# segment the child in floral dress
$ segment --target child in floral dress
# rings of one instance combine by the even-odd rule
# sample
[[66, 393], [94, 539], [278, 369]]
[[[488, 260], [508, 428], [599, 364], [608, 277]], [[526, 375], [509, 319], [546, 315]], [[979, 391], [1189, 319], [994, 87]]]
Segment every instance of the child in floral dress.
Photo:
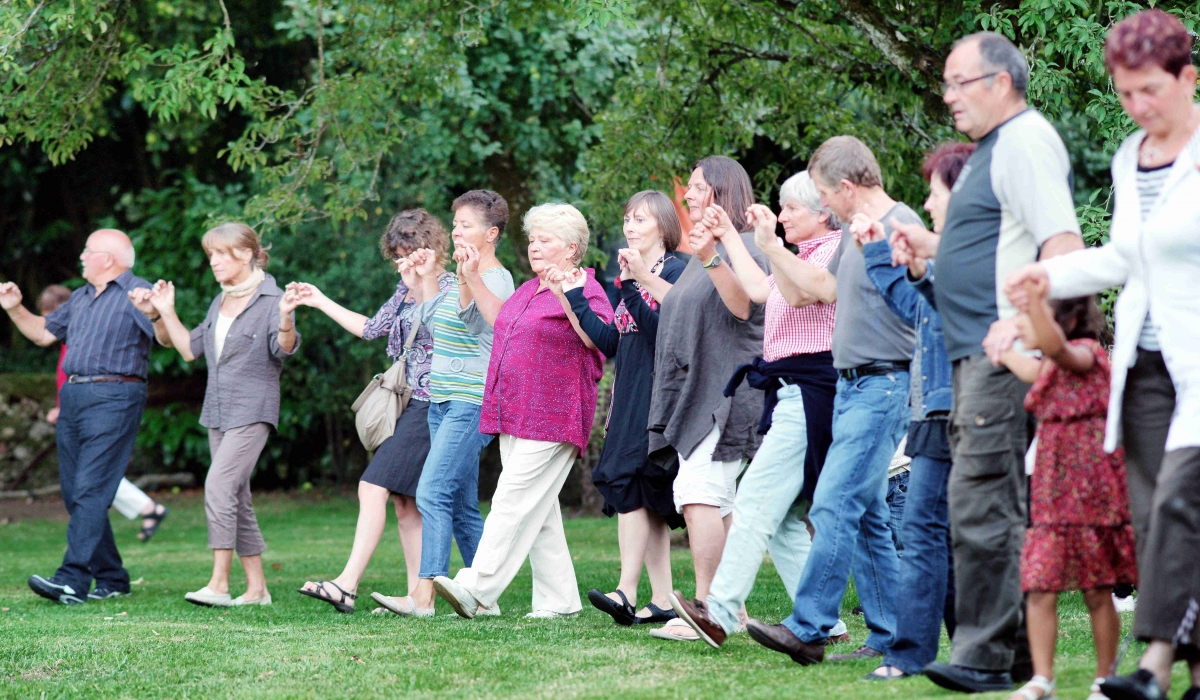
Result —
[[1010, 700], [1042, 700], [1054, 697], [1053, 662], [1058, 629], [1057, 600], [1059, 592], [1082, 590], [1090, 615], [1097, 657], [1097, 674], [1088, 700], [1103, 700], [1097, 683], [1109, 673], [1119, 644], [1120, 622], [1110, 595], [1115, 584], [1136, 583], [1135, 545], [1128, 504], [1123, 450], [1105, 454], [1103, 445], [1110, 379], [1110, 360], [1098, 339], [1103, 320], [1092, 297], [1047, 301], [1045, 285], [1030, 284], [1029, 306], [1017, 321], [1025, 348], [1042, 351], [1041, 360], [1009, 351], [1002, 360], [1019, 377], [1033, 384], [1024, 406], [1038, 418], [1035, 470], [1030, 481], [1031, 525], [1026, 534], [1021, 562], [1022, 588], [1027, 594], [1027, 627], [1035, 674], [1031, 681], [1010, 696]]

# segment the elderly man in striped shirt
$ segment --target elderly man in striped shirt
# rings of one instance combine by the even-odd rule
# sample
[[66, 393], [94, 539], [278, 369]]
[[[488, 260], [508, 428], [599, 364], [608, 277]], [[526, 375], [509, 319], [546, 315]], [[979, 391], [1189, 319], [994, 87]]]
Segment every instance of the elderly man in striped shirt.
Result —
[[130, 458], [147, 395], [148, 355], [153, 337], [167, 337], [159, 318], [149, 319], [135, 307], [135, 301], [144, 303], [151, 285], [131, 272], [135, 253], [130, 239], [120, 231], [105, 229], [92, 232], [80, 257], [85, 285], [76, 290], [67, 302], [45, 317], [34, 315], [21, 304], [22, 295], [15, 283], [0, 284], [0, 304], [19, 331], [39, 346], [48, 346], [59, 340], [69, 344], [62, 368], [69, 378], [61, 393], [61, 411], [57, 428], [57, 445], [63, 498], [70, 517], [67, 533], [68, 547], [61, 566], [50, 579], [34, 574], [28, 582], [34, 593], [64, 604], [76, 604], [130, 593], [130, 581], [116, 546], [107, 513]]

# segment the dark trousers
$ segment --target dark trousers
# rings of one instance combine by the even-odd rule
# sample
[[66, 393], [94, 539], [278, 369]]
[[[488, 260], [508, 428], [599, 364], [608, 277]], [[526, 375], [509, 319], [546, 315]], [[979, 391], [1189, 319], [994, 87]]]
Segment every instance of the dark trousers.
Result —
[[953, 565], [947, 497], [947, 490], [951, 468], [950, 453], [945, 420], [928, 420], [913, 424], [909, 437], [909, 451], [912, 457], [902, 529], [905, 550], [900, 562], [899, 594], [897, 598], [897, 623], [894, 643], [888, 651], [884, 663], [898, 668], [909, 674], [920, 674], [925, 666], [936, 659], [943, 619], [952, 638], [955, 629]]
[[147, 389], [145, 383], [101, 383], [97, 384], [66, 384], [60, 393], [61, 413], [57, 428], [57, 446], [62, 494], [70, 519], [67, 531], [67, 550], [61, 566], [55, 574], [56, 580], [72, 587], [81, 595], [87, 593], [94, 577], [97, 584], [116, 590], [129, 591], [130, 582], [115, 543], [108, 516], [108, 511], [131, 457], [137, 430], [146, 401]]
[[1166, 440], [1176, 402], [1175, 388], [1160, 352], [1139, 349], [1135, 365], [1128, 370], [1122, 402], [1122, 424], [1123, 442], [1126, 452], [1126, 470], [1132, 522], [1134, 526], [1139, 563], [1145, 560], [1143, 550], [1150, 528], [1151, 512], [1159, 473], [1163, 460]]
[[1023, 402], [1029, 387], [1004, 367], [993, 367], [984, 355], [976, 355], [954, 362], [954, 397], [949, 432], [953, 456], [948, 495], [957, 596], [951, 663], [985, 671], [1006, 672], [1013, 667], [1018, 645], [1024, 637], [1024, 607], [1020, 581], [1020, 560], [1026, 527], [1027, 487], [1023, 457], [1029, 442], [1027, 414]]

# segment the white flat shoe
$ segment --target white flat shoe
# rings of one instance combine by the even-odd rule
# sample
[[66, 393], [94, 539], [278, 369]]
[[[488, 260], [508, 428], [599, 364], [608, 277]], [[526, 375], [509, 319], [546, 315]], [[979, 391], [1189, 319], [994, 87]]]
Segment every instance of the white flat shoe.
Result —
[[268, 606], [272, 604], [272, 599], [269, 593], [262, 598], [254, 600], [246, 600], [244, 596], [245, 595], [239, 596], [231, 601], [230, 605], [235, 606], [260, 605]]
[[524, 619], [567, 619], [579, 617], [579, 612], [563, 613], [547, 610], [536, 610], [525, 615]]
[[222, 594], [214, 592], [206, 586], [196, 591], [186, 593], [184, 597], [189, 602], [198, 605], [208, 607], [229, 607], [234, 604], [231, 597], [228, 593]]
[[497, 601], [493, 606], [489, 607], [479, 606], [475, 617], [492, 616], [501, 616], [501, 610]]
[[397, 597], [390, 597], [377, 592], [372, 592], [370, 597], [384, 608], [389, 611], [403, 617], [430, 618], [435, 615], [435, 608], [422, 609], [415, 606], [415, 601], [411, 596]]
[[465, 587], [446, 576], [438, 576], [433, 579], [434, 588], [438, 595], [448, 602], [459, 616], [468, 619], [474, 618], [479, 610], [478, 602]]
[[[649, 634], [653, 637], [665, 640], [681, 642], [696, 642], [701, 640], [698, 634], [682, 619], [677, 618], [669, 621], [660, 628], [652, 629]], [[683, 627], [684, 635], [675, 634], [667, 630], [681, 628]]]

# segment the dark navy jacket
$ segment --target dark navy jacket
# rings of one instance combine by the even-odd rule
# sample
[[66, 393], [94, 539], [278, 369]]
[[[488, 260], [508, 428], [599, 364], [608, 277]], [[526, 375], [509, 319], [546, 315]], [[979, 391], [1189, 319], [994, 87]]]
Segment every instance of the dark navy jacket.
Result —
[[[916, 329], [918, 336], [911, 369], [914, 385], [919, 384], [920, 392], [910, 392], [915, 420], [925, 420], [932, 411], [950, 411], [952, 396], [952, 369], [947, 354], [943, 333], [941, 317], [930, 302], [915, 286], [907, 281], [907, 268], [892, 266], [891, 249], [886, 241], [875, 241], [864, 246], [863, 250], [868, 276], [876, 286], [888, 307], [906, 324]], [[934, 262], [929, 260], [926, 280], [932, 276]]]

